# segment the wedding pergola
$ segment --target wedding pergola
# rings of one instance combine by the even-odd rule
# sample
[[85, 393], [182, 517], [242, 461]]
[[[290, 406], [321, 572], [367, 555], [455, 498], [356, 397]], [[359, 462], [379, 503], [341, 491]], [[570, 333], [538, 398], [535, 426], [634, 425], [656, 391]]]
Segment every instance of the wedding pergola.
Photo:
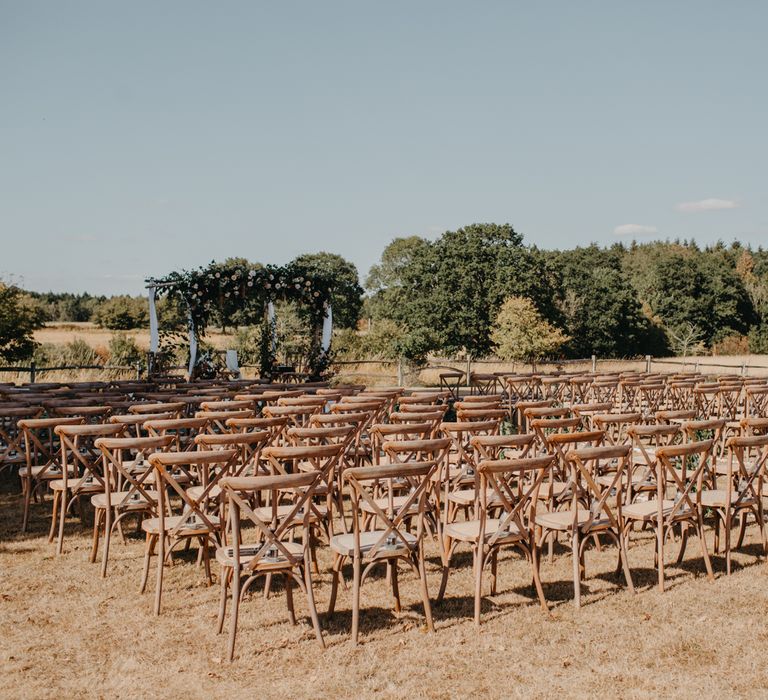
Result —
[[225, 320], [236, 316], [242, 325], [263, 325], [259, 362], [261, 377], [270, 377], [276, 364], [276, 346], [275, 301], [294, 301], [307, 313], [310, 329], [310, 343], [306, 365], [311, 376], [318, 376], [328, 365], [332, 328], [331, 296], [333, 289], [333, 279], [294, 261], [284, 266], [254, 264], [241, 259], [222, 262], [211, 262], [208, 266], [189, 271], [173, 272], [162, 278], [150, 278], [145, 281], [149, 299], [150, 331], [150, 358], [155, 358], [159, 352], [161, 332], [159, 328], [156, 303], [159, 298], [175, 296], [182, 299], [188, 313], [189, 365], [189, 378], [193, 377], [198, 360], [198, 344], [215, 314]]

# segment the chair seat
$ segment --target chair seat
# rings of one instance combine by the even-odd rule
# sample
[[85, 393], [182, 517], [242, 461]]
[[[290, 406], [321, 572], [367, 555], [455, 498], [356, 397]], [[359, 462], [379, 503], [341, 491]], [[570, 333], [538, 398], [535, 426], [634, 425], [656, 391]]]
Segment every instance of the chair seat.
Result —
[[[323, 520], [326, 518], [328, 510], [326, 505], [322, 504], [313, 504], [314, 510], [310, 512], [310, 522], [318, 522], [318, 512]], [[261, 521], [269, 522], [273, 516], [273, 510], [271, 506], [262, 506], [253, 510], [255, 514]], [[282, 519], [289, 515], [294, 508], [294, 504], [277, 505], [276, 512], [278, 519]], [[300, 523], [303, 519], [303, 512], [295, 514], [294, 518], [295, 522]], [[309, 507], [309, 503], [305, 503], [304, 508]]]
[[[44, 480], [51, 480], [60, 479], [62, 475], [61, 467], [47, 467], [44, 465], [41, 466], [25, 467], [20, 468], [18, 472], [21, 477], [28, 477], [31, 473], [32, 478], [38, 478]], [[67, 474], [74, 475], [74, 470], [71, 469]]]
[[[404, 505], [410, 496], [408, 493], [403, 495], [395, 496], [391, 499], [392, 507], [397, 511]], [[385, 513], [390, 506], [390, 499], [387, 497], [383, 497], [374, 500], [375, 504]], [[376, 514], [376, 512], [371, 504], [366, 501], [360, 502], [360, 510], [366, 513], [372, 514]], [[418, 498], [416, 498], [409, 508], [409, 511], [418, 512]]]
[[551, 494], [556, 499], [562, 496], [569, 489], [570, 482], [559, 480], [553, 480], [551, 484], [547, 481], [544, 481], [539, 488], [538, 495], [539, 500], [548, 500], [550, 493], [550, 485], [551, 487]]
[[[634, 463], [647, 464], [647, 461], [645, 455], [642, 450], [638, 447], [634, 447], [632, 451], [632, 458]], [[652, 460], [656, 458], [656, 448], [652, 447], [646, 447], [645, 452]]]
[[[725, 489], [702, 490], [701, 497], [701, 504], [707, 507], [725, 508], [727, 504], [727, 493]], [[733, 490], [731, 494], [731, 506], [737, 503], [741, 507], [749, 507], [757, 504], [757, 499], [747, 495], [743, 500], [739, 502], [739, 491]]]
[[[636, 473], [632, 475], [631, 482], [634, 491], [643, 487], [655, 490], [656, 486], [655, 481], [649, 481], [646, 474], [641, 474], [636, 472]], [[597, 477], [596, 482], [600, 485], [606, 487], [612, 487], [614, 479], [614, 474], [605, 474]], [[627, 480], [624, 476], [621, 481], [625, 485], [627, 484]]]
[[[658, 509], [658, 499], [652, 499], [647, 501], [634, 503], [623, 506], [622, 511], [623, 517], [635, 520], [649, 521], [657, 519]], [[676, 504], [673, 500], [665, 499], [662, 503], [662, 510], [663, 516], [669, 515]], [[690, 508], [684, 505], [677, 511], [681, 515], [685, 515], [690, 513]]]
[[[475, 542], [479, 539], [480, 525], [480, 520], [470, 520], [468, 521], [450, 523], [445, 526], [444, 532], [446, 536], [452, 539], [467, 542]], [[518, 541], [524, 538], [524, 533], [521, 533], [514, 521], [507, 524], [508, 535], [498, 538], [497, 542], [501, 543]], [[484, 540], [489, 540], [497, 533], [501, 519], [486, 519]]]
[[[87, 481], [85, 476], [67, 480], [67, 491], [79, 493], [96, 493], [103, 491], [103, 484], [96, 480]], [[56, 479], [49, 482], [50, 489], [54, 491], [64, 491], [64, 479]]]
[[[254, 570], [258, 571], [279, 569], [292, 568], [292, 565], [282, 552], [278, 550], [275, 559], [263, 558], [259, 561]], [[246, 567], [255, 557], [261, 547], [260, 543], [252, 545], [241, 545], [239, 549], [240, 553], [240, 564], [241, 568]], [[235, 563], [233, 552], [233, 547], [219, 547], [216, 552], [216, 561], [221, 565], [227, 567], [233, 567]], [[303, 554], [303, 544], [296, 542], [282, 542], [283, 545], [290, 553], [298, 558], [302, 558]]]
[[[201, 497], [206, 487], [200, 485], [192, 486], [186, 489], [187, 496], [196, 501]], [[221, 493], [221, 489], [218, 485], [214, 485], [210, 490], [208, 494], [208, 498], [213, 499], [217, 499]]]
[[[209, 528], [202, 521], [198, 519], [197, 523], [182, 528], [176, 533], [178, 537], [204, 535], [210, 532]], [[159, 518], [149, 518], [142, 521], [142, 529], [149, 534], [159, 534], [160, 530], [160, 523]], [[180, 522], [182, 518], [186, 519], [187, 516], [169, 516], [164, 518], [164, 527], [166, 532], [173, 530]], [[214, 527], [219, 527], [219, 518], [214, 515], [205, 515]]]
[[[475, 489], [462, 489], [452, 492], [450, 492], [448, 496], [448, 500], [461, 506], [469, 506], [474, 503], [476, 493]], [[487, 503], [494, 503], [500, 500], [497, 493], [491, 487], [486, 490]]]
[[[110, 500], [112, 508], [119, 508], [125, 510], [146, 510], [149, 506], [150, 502], [140, 491], [114, 491], [110, 493]], [[107, 496], [104, 492], [95, 494], [91, 498], [91, 502], [94, 508], [101, 509], [106, 509], [107, 505]], [[146, 493], [153, 503], [157, 503], [158, 491], [150, 491], [145, 488]], [[138, 498], [129, 497], [129, 494], [138, 496]]]
[[[539, 513], [536, 516], [536, 524], [547, 529], [566, 531], [572, 529], [573, 519], [573, 510], [565, 510], [563, 511], [554, 511]], [[611, 523], [602, 511], [595, 518], [592, 522], [590, 529], [595, 529], [608, 527]], [[580, 508], [577, 511], [577, 525], [580, 527], [588, 523], [592, 517], [590, 510]]]
[[[383, 545], [376, 553], [376, 557], [400, 556], [410, 549], [415, 549], [418, 543], [417, 537], [411, 533], [400, 531], [410, 547], [406, 548], [402, 540], [398, 537], [395, 543], [390, 547]], [[352, 556], [355, 550], [354, 539], [354, 533], [335, 535], [331, 539], [330, 546], [332, 550], [343, 556]], [[375, 530], [360, 533], [360, 551], [364, 555], [371, 550], [384, 534], [385, 530]]]

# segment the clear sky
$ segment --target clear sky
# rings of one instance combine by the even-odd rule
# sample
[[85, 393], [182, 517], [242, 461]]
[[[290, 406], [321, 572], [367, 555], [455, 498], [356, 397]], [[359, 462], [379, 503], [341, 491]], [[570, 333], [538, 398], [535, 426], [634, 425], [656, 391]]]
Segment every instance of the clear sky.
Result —
[[364, 275], [394, 236], [415, 234], [431, 237], [472, 222], [510, 222], [532, 243], [549, 248], [657, 237], [768, 243], [768, 40], [768, 3], [757, 1], [573, 2], [363, 1], [260, 2], [0, 0], [0, 274], [37, 290], [139, 293], [144, 278], [234, 255], [281, 265], [302, 252], [325, 250], [350, 258]]

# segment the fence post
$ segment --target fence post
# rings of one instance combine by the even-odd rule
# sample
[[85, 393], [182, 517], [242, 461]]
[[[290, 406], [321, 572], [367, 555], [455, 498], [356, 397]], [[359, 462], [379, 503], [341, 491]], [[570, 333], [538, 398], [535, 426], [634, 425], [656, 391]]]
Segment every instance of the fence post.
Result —
[[649, 373], [651, 372], [651, 366], [652, 356], [647, 354], [645, 358], [646, 362], [646, 372]]
[[136, 373], [136, 380], [140, 380], [141, 378], [141, 364], [138, 360], [135, 365]]
[[466, 386], [469, 387], [471, 386], [471, 355], [467, 353], [466, 372]]
[[30, 383], [34, 384], [35, 383], [36, 375], [36, 364], [34, 360], [33, 359], [30, 363], [30, 369], [29, 367], [30, 375]]
[[403, 386], [403, 372], [402, 357], [398, 357], [397, 368], [397, 376], [398, 386], [401, 387]]
[[744, 376], [747, 374], [746, 363], [747, 362], [742, 362], [741, 371], [742, 376]]
[[596, 372], [597, 364], [597, 359], [596, 355], [593, 354], [591, 357], [592, 367], [592, 372], [594, 373]]

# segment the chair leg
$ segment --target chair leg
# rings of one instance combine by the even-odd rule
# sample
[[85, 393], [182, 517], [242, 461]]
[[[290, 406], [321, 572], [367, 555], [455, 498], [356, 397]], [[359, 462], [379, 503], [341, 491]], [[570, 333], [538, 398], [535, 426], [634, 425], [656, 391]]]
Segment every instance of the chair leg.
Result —
[[359, 622], [360, 593], [361, 579], [361, 562], [359, 554], [355, 553], [353, 561], [353, 599], [352, 622], [352, 636], [353, 644], [356, 646], [358, 642]]
[[65, 527], [66, 513], [68, 509], [67, 495], [67, 491], [61, 491], [59, 520], [57, 546], [56, 551], [57, 555], [62, 554], [63, 550], [64, 529]]
[[322, 648], [325, 648], [325, 644], [321, 629], [314, 597], [313, 584], [310, 563], [305, 555], [304, 572], [304, 576], [308, 605], [313, 626], [317, 638]]
[[495, 549], [492, 555], [491, 560], [491, 594], [492, 596], [497, 594], [497, 578], [498, 560], [498, 556], [499, 550]]
[[159, 616], [161, 608], [161, 600], [163, 579], [165, 555], [165, 532], [160, 532], [157, 536], [157, 560], [156, 581], [156, 585], [154, 605], [154, 615]]
[[155, 536], [147, 533], [146, 537], [144, 561], [142, 577], [140, 587], [140, 593], [144, 593], [147, 585], [150, 565], [151, 558], [154, 548], [154, 540]]
[[401, 613], [401, 603], [399, 591], [398, 578], [397, 561], [390, 560], [387, 564], [388, 568], [391, 568], [391, 583], [394, 602], [394, 609], [396, 613]]
[[452, 544], [450, 538], [445, 538], [444, 545], [443, 543], [444, 551], [442, 554], [443, 563], [441, 581], [437, 598], [438, 602], [443, 600], [447, 586], [450, 569], [451, 551]]
[[483, 556], [483, 549], [482, 544], [478, 543], [474, 548], [473, 555], [474, 564], [475, 584], [474, 611], [474, 621], [476, 626], [480, 627], [482, 588]]
[[30, 505], [32, 494], [33, 484], [31, 479], [24, 478], [22, 479], [23, 499], [24, 497], [23, 506], [23, 513], [21, 531], [22, 533], [26, 532], [28, 522]]
[[[732, 512], [730, 508], [726, 508], [724, 529], [725, 527], [725, 544], [726, 566], [726, 575], [731, 576], [731, 539], [732, 517]], [[746, 513], [742, 510], [741, 518], [742, 522], [746, 522]]]
[[52, 544], [56, 532], [56, 528], [58, 520], [58, 512], [60, 496], [61, 491], [54, 491], [53, 496], [53, 508], [52, 512], [51, 525], [49, 533], [48, 542]]
[[706, 541], [704, 535], [704, 526], [702, 514], [699, 510], [697, 513], [697, 532], [704, 560], [708, 578], [710, 581], [714, 581], [714, 575], [710, 558], [707, 549]]
[[93, 524], [93, 528], [92, 547], [89, 560], [93, 564], [96, 560], [99, 542], [101, 520], [104, 512], [97, 508], [94, 513]]
[[544, 593], [540, 575], [540, 550], [536, 543], [534, 542], [531, 548], [531, 561], [533, 572], [533, 578], [540, 604], [544, 612], [549, 612], [548, 605]]
[[635, 591], [628, 560], [628, 554], [626, 544], [626, 539], [620, 535], [619, 539], [620, 559], [627, 585], [629, 589], [634, 595]]
[[232, 576], [232, 609], [230, 619], [230, 626], [228, 642], [228, 660], [232, 661], [234, 657], [234, 651], [239, 612], [240, 598], [240, 572], [233, 571]]
[[219, 609], [217, 623], [217, 634], [222, 634], [224, 623], [226, 613], [228, 586], [228, 579], [231, 570], [222, 564], [220, 571], [220, 592]]
[[330, 598], [328, 610], [328, 615], [332, 615], [334, 613], [341, 567], [343, 562], [343, 557], [338, 554], [334, 554], [334, 561], [332, 567], [332, 577]]
[[663, 523], [657, 523], [657, 555], [658, 579], [659, 591], [663, 593], [665, 589], [664, 586], [664, 542], [665, 536]]
[[574, 595], [574, 603], [576, 608], [580, 608], [581, 602], [581, 565], [579, 549], [579, 542], [578, 533], [575, 529], [571, 537], [571, 542], [573, 565]]
[[101, 577], [106, 578], [109, 551], [111, 540], [112, 521], [111, 516], [111, 507], [104, 510], [104, 544], [102, 554]]
[[296, 620], [293, 596], [293, 579], [290, 573], [285, 573], [284, 577], [286, 593], [286, 600], [288, 611], [290, 621], [292, 625], [296, 626]]
[[423, 542], [419, 547], [418, 559], [421, 589], [425, 616], [429, 633], [430, 632], [434, 632], [434, 624], [432, 614], [427, 581], [423, 547]]

